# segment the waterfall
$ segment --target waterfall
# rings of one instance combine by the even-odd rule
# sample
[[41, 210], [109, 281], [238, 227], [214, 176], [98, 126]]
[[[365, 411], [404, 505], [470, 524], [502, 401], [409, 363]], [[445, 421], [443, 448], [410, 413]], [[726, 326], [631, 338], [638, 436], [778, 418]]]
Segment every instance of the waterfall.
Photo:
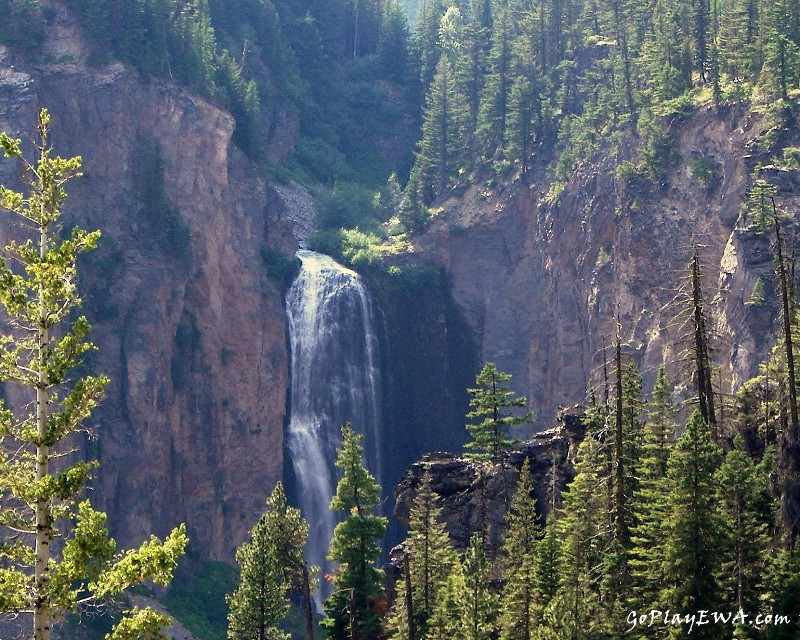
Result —
[[309, 563], [320, 567], [320, 589], [317, 595], [318, 611], [329, 587], [323, 576], [334, 568], [325, 558], [336, 520], [328, 508], [338, 480], [334, 464], [337, 449], [341, 441], [341, 426], [348, 421], [364, 436], [365, 457], [368, 468], [380, 483], [381, 473], [378, 451], [382, 396], [379, 340], [376, 331], [376, 307], [359, 275], [337, 263], [328, 256], [302, 249], [296, 253], [303, 266], [286, 295], [291, 366], [290, 416], [287, 438], [288, 449], [296, 478], [301, 511], [311, 526], [306, 550]]

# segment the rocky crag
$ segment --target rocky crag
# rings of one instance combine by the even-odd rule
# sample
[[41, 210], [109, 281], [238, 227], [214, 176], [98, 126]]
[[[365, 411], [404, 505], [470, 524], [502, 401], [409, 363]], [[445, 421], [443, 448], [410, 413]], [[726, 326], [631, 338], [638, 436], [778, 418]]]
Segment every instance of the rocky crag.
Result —
[[583, 438], [585, 430], [582, 423], [583, 411], [581, 406], [559, 413], [556, 427], [539, 433], [531, 440], [517, 444], [502, 463], [476, 460], [445, 453], [429, 454], [411, 466], [395, 489], [394, 517], [405, 526], [408, 526], [410, 510], [419, 487], [426, 482], [439, 498], [442, 511], [442, 520], [456, 548], [465, 550], [473, 533], [481, 532], [489, 556], [495, 556], [505, 536], [507, 511], [524, 461], [529, 460], [538, 509], [543, 519], [553, 506], [561, 506], [561, 491], [573, 477], [573, 465], [578, 446]]

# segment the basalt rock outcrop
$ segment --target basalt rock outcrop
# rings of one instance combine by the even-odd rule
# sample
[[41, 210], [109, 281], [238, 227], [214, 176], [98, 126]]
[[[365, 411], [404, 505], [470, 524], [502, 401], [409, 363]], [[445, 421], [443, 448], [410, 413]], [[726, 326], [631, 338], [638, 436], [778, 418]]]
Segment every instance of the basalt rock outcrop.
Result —
[[[95, 69], [86, 65], [86, 48], [68, 14], [57, 6], [40, 65], [0, 47], [0, 129], [25, 139], [34, 128], [38, 109], [46, 105], [54, 119], [53, 147], [62, 156], [82, 155], [84, 176], [70, 183], [64, 224], [103, 230], [99, 248], [82, 260], [80, 286], [98, 350], [87, 363], [89, 370], [110, 376], [105, 402], [90, 421], [97, 437], [86, 441], [85, 452], [102, 463], [94, 483], [93, 502], [109, 513], [112, 532], [122, 546], [136, 544], [151, 533], [162, 535], [180, 522], [187, 522], [192, 548], [201, 558], [230, 559], [263, 508], [263, 501], [283, 472], [282, 447], [288, 365], [281, 288], [264, 265], [263, 253], [270, 250], [292, 255], [297, 246], [296, 231], [305, 225], [291, 200], [304, 197], [298, 188], [273, 189], [231, 141], [235, 123], [227, 112], [168, 83], [152, 79], [145, 81], [118, 63]], [[17, 168], [8, 161], [0, 165], [0, 184], [15, 184]]]
[[538, 511], [544, 519], [553, 504], [560, 505], [560, 492], [572, 478], [574, 457], [584, 433], [582, 421], [583, 411], [580, 406], [568, 411], [560, 410], [556, 427], [536, 434], [533, 439], [517, 444], [502, 462], [474, 460], [446, 453], [428, 454], [409, 468], [395, 490], [394, 517], [407, 527], [414, 498], [421, 484], [426, 482], [439, 497], [443, 521], [456, 549], [466, 548], [473, 533], [482, 533], [488, 554], [493, 557], [502, 545], [506, 529], [505, 518], [523, 463], [527, 459], [530, 465]]

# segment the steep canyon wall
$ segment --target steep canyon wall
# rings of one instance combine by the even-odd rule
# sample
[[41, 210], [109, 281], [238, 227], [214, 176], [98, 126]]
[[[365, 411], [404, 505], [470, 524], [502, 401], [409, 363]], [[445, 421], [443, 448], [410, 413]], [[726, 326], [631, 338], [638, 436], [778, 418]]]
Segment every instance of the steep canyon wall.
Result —
[[[658, 366], [664, 362], [683, 397], [693, 394], [688, 381], [686, 291], [689, 258], [696, 244], [703, 264], [706, 309], [712, 325], [712, 357], [721, 370], [716, 385], [725, 394], [752, 375], [772, 346], [777, 304], [770, 234], [756, 232], [746, 212], [747, 191], [757, 163], [768, 165], [773, 150], [760, 147], [767, 129], [766, 118], [736, 105], [717, 110], [709, 106], [688, 117], [675, 117], [669, 127], [676, 154], [665, 170], [664, 186], [616, 178], [615, 166], [627, 157], [625, 147], [613, 153], [606, 147], [576, 169], [561, 191], [550, 190], [546, 177], [534, 172], [491, 188], [479, 183], [460, 197], [446, 201], [427, 235], [416, 243], [416, 256], [441, 266], [449, 276], [453, 296], [472, 332], [481, 358], [514, 375], [514, 386], [537, 412], [537, 429], [552, 425], [558, 408], [586, 402], [590, 384], [602, 395], [603, 345], [612, 348], [619, 314], [625, 351], [638, 362], [645, 377], [645, 392], [651, 388]], [[796, 172], [767, 166], [759, 174], [779, 185], [778, 201], [793, 210], [798, 193]], [[769, 291], [763, 304], [746, 305], [758, 277]], [[711, 168], [711, 179], [700, 180], [695, 169], [698, 157]]]
[[[0, 48], [0, 129], [24, 139], [34, 130], [38, 108], [46, 106], [54, 117], [54, 147], [61, 156], [82, 155], [84, 176], [69, 183], [64, 225], [103, 230], [99, 248], [81, 262], [81, 287], [97, 350], [88, 363], [93, 373], [103, 372], [111, 378], [104, 403], [91, 419], [98, 438], [87, 441], [87, 454], [101, 460], [92, 500], [111, 514], [112, 533], [122, 544], [131, 545], [153, 533], [161, 535], [180, 522], [187, 521], [193, 549], [204, 557], [230, 559], [263, 507], [263, 500], [282, 474], [282, 437], [288, 369], [281, 287], [270, 279], [261, 257], [265, 247], [291, 254], [296, 245], [280, 194], [266, 184], [252, 164], [231, 144], [234, 122], [228, 113], [161, 80], [145, 82], [120, 64], [94, 69], [85, 65], [85, 47], [67, 14], [58, 16], [44, 53], [49, 64], [33, 64]], [[17, 168], [9, 161], [0, 165], [0, 183], [15, 184]]]

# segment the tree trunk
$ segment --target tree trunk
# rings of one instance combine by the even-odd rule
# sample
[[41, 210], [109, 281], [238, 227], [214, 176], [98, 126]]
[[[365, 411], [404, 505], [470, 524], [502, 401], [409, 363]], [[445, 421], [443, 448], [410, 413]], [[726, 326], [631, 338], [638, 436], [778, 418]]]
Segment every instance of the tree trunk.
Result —
[[625, 515], [624, 467], [623, 448], [624, 444], [623, 433], [623, 396], [622, 373], [621, 344], [619, 320], [618, 319], [616, 345], [616, 400], [615, 423], [615, 493], [614, 500], [615, 522], [615, 536], [619, 544], [623, 545], [627, 543], [627, 531]]
[[[49, 640], [51, 622], [49, 588], [50, 577], [49, 572], [50, 550], [49, 546], [52, 536], [50, 517], [50, 499], [39, 497], [36, 502], [35, 564], [34, 573], [35, 586], [34, 617], [35, 640]], [[45, 371], [47, 360], [46, 354], [49, 340], [44, 288], [41, 284], [38, 291], [39, 321], [37, 330], [38, 340], [38, 384], [36, 390], [36, 404], [37, 430], [40, 441], [36, 450], [36, 482], [42, 482], [49, 474], [49, 464], [50, 454], [49, 447], [42, 444], [46, 437], [48, 412], [48, 395]], [[45, 206], [42, 202], [41, 218], [39, 222], [40, 236], [40, 256], [43, 260], [47, 251], [48, 238]]]
[[783, 313], [783, 321], [784, 345], [787, 364], [787, 378], [789, 393], [789, 408], [790, 418], [781, 444], [782, 470], [784, 476], [782, 484], [780, 514], [788, 548], [794, 549], [800, 523], [798, 516], [800, 509], [799, 499], [800, 485], [798, 478], [800, 471], [800, 447], [798, 447], [798, 413], [795, 368], [791, 328], [791, 308], [785, 261], [783, 255], [782, 240], [775, 202], [773, 197], [772, 202], [776, 241], [779, 280]]
[[413, 599], [410, 566], [410, 556], [407, 550], [404, 556], [404, 571], [405, 593], [405, 601], [409, 640], [414, 640], [416, 636]]
[[306, 640], [314, 640], [313, 623], [312, 601], [310, 589], [310, 584], [308, 568], [307, 564], [304, 561], [302, 569], [302, 585], [304, 605], [305, 623], [305, 632]]
[[717, 435], [717, 428], [710, 368], [710, 359], [708, 353], [708, 346], [702, 297], [701, 278], [698, 255], [696, 248], [691, 261], [692, 290], [692, 299], [694, 326], [695, 358], [699, 407], [701, 415], [706, 422], [710, 426], [715, 440]]

